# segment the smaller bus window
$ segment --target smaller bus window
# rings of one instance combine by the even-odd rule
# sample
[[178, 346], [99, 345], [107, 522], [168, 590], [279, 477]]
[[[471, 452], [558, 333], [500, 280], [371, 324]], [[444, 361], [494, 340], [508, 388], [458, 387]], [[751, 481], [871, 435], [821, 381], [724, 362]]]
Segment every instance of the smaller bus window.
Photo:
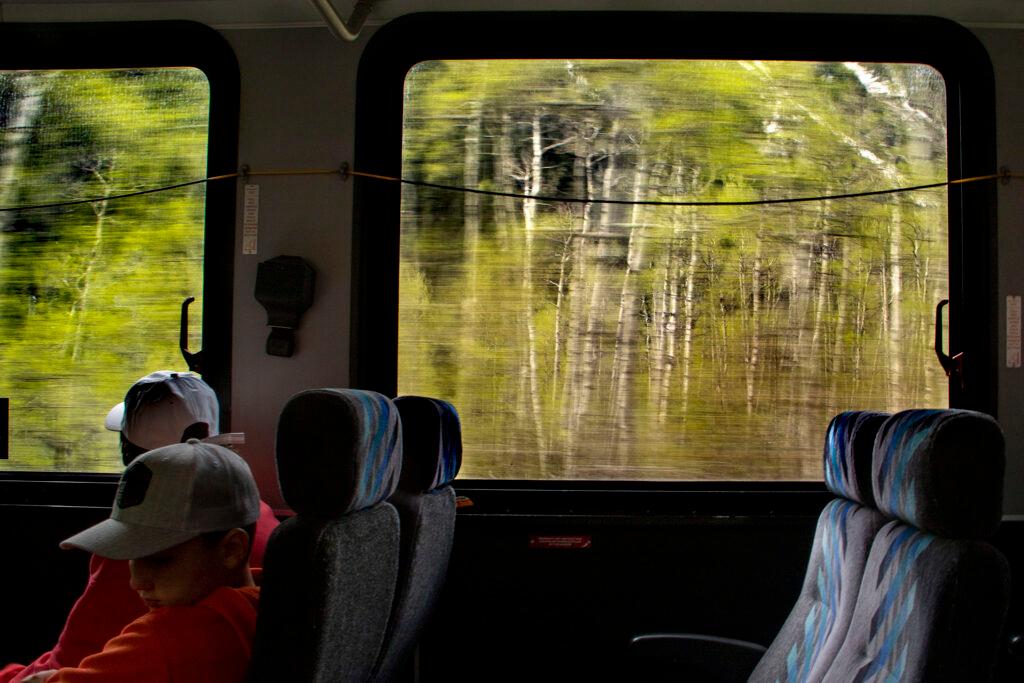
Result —
[[[203, 277], [205, 185], [198, 185], [130, 198], [41, 208], [0, 211], [0, 395], [10, 399], [9, 459], [0, 461], [0, 471], [118, 472], [122, 467], [116, 435], [103, 429], [104, 416], [137, 378], [155, 369], [182, 369], [178, 343], [180, 304], [189, 295], [201, 302]], [[206, 76], [195, 68], [148, 68], [138, 69], [0, 71], [0, 208], [26, 207], [109, 197], [205, 177], [210, 93]], [[201, 305], [193, 306], [191, 348], [200, 348]]]

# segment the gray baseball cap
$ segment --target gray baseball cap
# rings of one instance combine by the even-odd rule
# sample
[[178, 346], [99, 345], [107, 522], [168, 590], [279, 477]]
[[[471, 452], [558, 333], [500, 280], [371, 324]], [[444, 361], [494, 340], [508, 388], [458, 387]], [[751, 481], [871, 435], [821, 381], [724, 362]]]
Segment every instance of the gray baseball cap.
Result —
[[79, 548], [103, 557], [120, 560], [141, 558], [167, 549], [205, 533], [247, 526], [257, 521], [260, 513], [259, 493], [249, 467], [238, 454], [222, 446], [190, 439], [186, 442], [174, 444], [146, 452], [133, 461], [122, 474], [110, 518], [63, 541], [61, 548]]

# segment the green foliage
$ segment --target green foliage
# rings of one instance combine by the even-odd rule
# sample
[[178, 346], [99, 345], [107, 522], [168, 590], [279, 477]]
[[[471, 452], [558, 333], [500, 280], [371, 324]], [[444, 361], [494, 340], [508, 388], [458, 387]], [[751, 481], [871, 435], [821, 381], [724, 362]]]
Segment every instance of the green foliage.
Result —
[[[889, 409], [946, 403], [945, 379], [929, 358], [930, 314], [947, 285], [945, 193], [746, 207], [681, 208], [549, 203], [495, 198], [471, 204], [459, 193], [422, 189], [406, 194], [402, 235], [399, 392], [437, 395], [453, 402], [463, 415], [466, 458], [462, 476], [511, 478], [820, 479], [820, 436], [830, 415], [847, 408]], [[456, 186], [473, 177], [478, 187], [600, 199], [744, 201], [852, 192], [943, 180], [945, 173], [944, 90], [936, 72], [920, 66], [709, 61], [504, 61], [425, 62], [407, 78], [404, 174]]]
[[[201, 296], [205, 191], [202, 185], [135, 198], [62, 207], [0, 213], [0, 310], [2, 317], [0, 392], [11, 398], [11, 460], [0, 466], [17, 470], [117, 471], [121, 468], [116, 436], [102, 429], [103, 416], [137, 378], [156, 369], [182, 367], [176, 338], [181, 300], [188, 296]], [[24, 206], [111, 196], [205, 176], [209, 91], [205, 76], [193, 69], [174, 70], [19, 72], [2, 74], [6, 123], [0, 134], [0, 205]]]

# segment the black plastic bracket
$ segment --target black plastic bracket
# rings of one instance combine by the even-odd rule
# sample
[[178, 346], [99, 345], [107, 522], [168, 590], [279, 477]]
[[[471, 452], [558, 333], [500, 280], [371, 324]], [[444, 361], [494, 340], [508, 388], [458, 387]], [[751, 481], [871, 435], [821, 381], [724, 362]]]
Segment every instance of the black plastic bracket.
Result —
[[254, 296], [267, 312], [267, 324], [272, 328], [266, 343], [266, 354], [281, 357], [292, 357], [296, 348], [295, 330], [299, 327], [302, 316], [312, 304], [314, 295], [315, 271], [304, 259], [294, 256], [279, 256], [259, 263]]

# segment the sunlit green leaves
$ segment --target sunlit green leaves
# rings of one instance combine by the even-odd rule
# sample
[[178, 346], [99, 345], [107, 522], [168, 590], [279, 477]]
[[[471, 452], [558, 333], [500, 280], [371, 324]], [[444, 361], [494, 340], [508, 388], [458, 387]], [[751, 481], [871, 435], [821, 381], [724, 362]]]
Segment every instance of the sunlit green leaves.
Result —
[[[820, 438], [829, 417], [840, 410], [945, 404], [945, 379], [930, 357], [930, 312], [947, 287], [945, 194], [940, 191], [864, 199], [747, 207], [639, 207], [503, 199], [470, 200], [457, 192], [407, 189], [403, 203], [399, 361], [399, 390], [448, 398], [464, 414], [465, 476], [506, 478], [813, 479], [820, 477]], [[944, 88], [936, 72], [921, 66], [793, 62], [504, 60], [424, 63], [407, 78], [403, 173], [408, 177], [545, 196], [605, 199], [745, 201], [844, 193], [945, 180]]]
[[[102, 429], [103, 416], [137, 378], [155, 369], [183, 369], [177, 343], [180, 303], [187, 296], [202, 297], [204, 187], [199, 185], [140, 197], [55, 208], [0, 212], [0, 309], [2, 316], [0, 391], [11, 398], [11, 460], [0, 465], [6, 469], [118, 471], [121, 466], [116, 436]], [[173, 68], [111, 71], [0, 72], [0, 109], [8, 113], [0, 121], [0, 205], [24, 206], [107, 197], [205, 177], [209, 90], [205, 76], [198, 70]], [[199, 307], [194, 307], [193, 329], [199, 329]]]

